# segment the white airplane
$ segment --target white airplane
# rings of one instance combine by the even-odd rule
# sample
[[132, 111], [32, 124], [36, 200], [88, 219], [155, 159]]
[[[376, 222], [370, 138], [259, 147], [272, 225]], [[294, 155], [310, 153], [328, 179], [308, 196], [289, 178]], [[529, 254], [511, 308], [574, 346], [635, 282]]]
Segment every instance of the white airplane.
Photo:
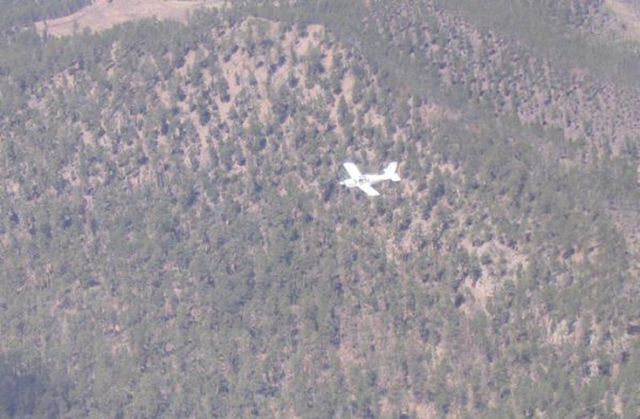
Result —
[[381, 194], [378, 191], [372, 187], [372, 184], [380, 182], [380, 181], [389, 180], [396, 182], [402, 180], [396, 172], [398, 164], [397, 162], [390, 162], [381, 174], [362, 174], [354, 163], [350, 162], [345, 162], [343, 165], [350, 177], [340, 182], [340, 185], [343, 185], [349, 188], [358, 187], [368, 195], [371, 196], [377, 196]]

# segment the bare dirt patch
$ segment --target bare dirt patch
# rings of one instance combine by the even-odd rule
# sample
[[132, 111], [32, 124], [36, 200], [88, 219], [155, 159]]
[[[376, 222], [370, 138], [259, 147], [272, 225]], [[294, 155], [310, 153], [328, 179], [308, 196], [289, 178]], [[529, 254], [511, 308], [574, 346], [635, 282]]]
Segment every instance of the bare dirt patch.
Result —
[[627, 40], [640, 42], [640, 8], [622, 0], [605, 0], [605, 4], [608, 10], [609, 10], [622, 22], [625, 32], [625, 36]]
[[76, 31], [80, 32], [87, 28], [93, 31], [99, 32], [128, 21], [154, 17], [159, 20], [172, 19], [180, 21], [185, 21], [189, 13], [200, 8], [207, 8], [222, 7], [226, 4], [226, 0], [196, 0], [190, 1], [168, 0], [97, 0], [92, 4], [70, 15], [59, 18], [37, 22], [36, 27], [41, 33], [46, 29], [49, 35], [58, 36], [70, 36]]

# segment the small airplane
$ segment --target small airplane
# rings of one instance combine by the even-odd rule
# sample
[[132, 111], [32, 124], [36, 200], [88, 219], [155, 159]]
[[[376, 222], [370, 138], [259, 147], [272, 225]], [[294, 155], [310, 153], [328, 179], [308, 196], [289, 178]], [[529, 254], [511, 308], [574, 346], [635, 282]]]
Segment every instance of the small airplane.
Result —
[[345, 162], [343, 165], [350, 177], [340, 182], [340, 185], [343, 185], [349, 188], [358, 187], [368, 195], [371, 196], [379, 196], [380, 194], [377, 190], [372, 187], [372, 184], [380, 182], [380, 181], [389, 180], [396, 182], [402, 180], [396, 172], [398, 164], [397, 162], [390, 162], [381, 174], [362, 174], [355, 164], [351, 162]]

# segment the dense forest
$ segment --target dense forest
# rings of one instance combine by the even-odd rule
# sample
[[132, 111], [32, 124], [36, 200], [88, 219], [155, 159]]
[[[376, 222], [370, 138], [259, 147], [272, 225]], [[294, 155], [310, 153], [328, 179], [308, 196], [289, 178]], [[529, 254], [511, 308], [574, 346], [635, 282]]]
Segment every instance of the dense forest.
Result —
[[[0, 417], [100, 418], [207, 417], [342, 417], [375, 418], [483, 417], [638, 418], [640, 403], [640, 48], [604, 0], [485, 0], [405, 0], [235, 1], [225, 7], [193, 12], [186, 23], [145, 18], [96, 33], [87, 28], [64, 38], [35, 30], [36, 21], [67, 15], [92, 3], [88, 0], [0, 1]], [[374, 198], [340, 186], [344, 160], [354, 161], [365, 171], [377, 171], [390, 161], [399, 161], [400, 183], [375, 185], [383, 195]]]

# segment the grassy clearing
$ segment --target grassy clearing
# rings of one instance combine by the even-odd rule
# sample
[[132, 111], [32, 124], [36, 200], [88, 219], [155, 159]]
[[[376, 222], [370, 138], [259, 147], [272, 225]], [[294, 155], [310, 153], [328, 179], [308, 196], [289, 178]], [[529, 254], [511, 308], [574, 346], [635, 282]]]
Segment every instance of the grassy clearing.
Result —
[[39, 31], [47, 30], [50, 35], [57, 36], [66, 36], [71, 35], [76, 31], [82, 31], [87, 28], [93, 31], [102, 31], [124, 22], [146, 18], [155, 17], [160, 20], [171, 19], [183, 21], [187, 18], [189, 12], [202, 8], [224, 7], [224, 0], [167, 1], [153, 0], [115, 0], [111, 1], [105, 0], [97, 0], [95, 3], [70, 15], [54, 19], [37, 22], [36, 26]]

